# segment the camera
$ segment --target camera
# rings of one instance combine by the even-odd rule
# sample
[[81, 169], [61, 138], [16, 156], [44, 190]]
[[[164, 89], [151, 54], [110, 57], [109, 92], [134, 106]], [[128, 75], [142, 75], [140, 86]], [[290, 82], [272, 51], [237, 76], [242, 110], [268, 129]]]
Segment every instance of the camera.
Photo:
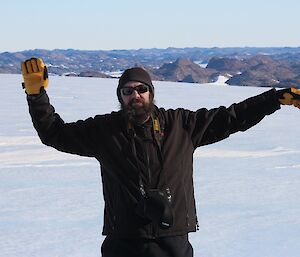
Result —
[[156, 189], [150, 189], [145, 192], [145, 194], [139, 201], [136, 208], [136, 212], [139, 216], [147, 219], [158, 224], [161, 229], [167, 229], [173, 226], [174, 222], [174, 214], [172, 206], [172, 198], [169, 187], [164, 190]]

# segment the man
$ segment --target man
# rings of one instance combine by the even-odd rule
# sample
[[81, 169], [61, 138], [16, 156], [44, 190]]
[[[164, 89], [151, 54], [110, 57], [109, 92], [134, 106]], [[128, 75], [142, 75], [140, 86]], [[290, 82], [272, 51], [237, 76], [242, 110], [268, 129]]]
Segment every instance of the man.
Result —
[[219, 141], [238, 131], [244, 131], [258, 123], [266, 116], [280, 109], [280, 104], [293, 105], [300, 109], [300, 90], [292, 89], [277, 90], [273, 89], [227, 108], [223, 106], [211, 110], [203, 109], [192, 111], [182, 109], [168, 110], [156, 107], [153, 102], [155, 92], [150, 76], [144, 69], [136, 67], [126, 70], [119, 79], [117, 94], [121, 107], [120, 111], [94, 117], [72, 123], [65, 123], [50, 104], [45, 90], [48, 85], [47, 68], [41, 59], [31, 58], [21, 64], [24, 81], [23, 85], [27, 94], [30, 116], [42, 142], [61, 151], [95, 158], [100, 162], [105, 204], [103, 233], [106, 237], [101, 248], [102, 257], [193, 257], [193, 250], [188, 240], [188, 233], [198, 230], [194, 196], [192, 172], [193, 151], [198, 147]]

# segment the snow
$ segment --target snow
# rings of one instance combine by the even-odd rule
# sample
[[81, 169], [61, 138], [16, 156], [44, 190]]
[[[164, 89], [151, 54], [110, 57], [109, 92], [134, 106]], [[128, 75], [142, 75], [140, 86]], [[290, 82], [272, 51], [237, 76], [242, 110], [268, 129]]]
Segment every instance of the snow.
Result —
[[[196, 257], [298, 257], [300, 252], [300, 139], [298, 132], [300, 125], [300, 112], [296, 108], [284, 107], [246, 132], [236, 134], [221, 142], [200, 148], [194, 153], [194, 179], [197, 211], [200, 224], [200, 231], [189, 235]], [[101, 234], [103, 218], [103, 206], [102, 189], [98, 163], [93, 159], [62, 153], [41, 144], [32, 126], [24, 93], [21, 88], [22, 76], [0, 74], [1, 95], [0, 106], [0, 214], [0, 257], [93, 257], [100, 256]], [[115, 92], [117, 83], [117, 79], [84, 78], [51, 76], [48, 91], [52, 103], [65, 121], [72, 121], [119, 109]], [[267, 90], [266, 88], [238, 87], [223, 86], [214, 84], [196, 84], [165, 82], [155, 82], [156, 104], [167, 108], [183, 107], [193, 110], [202, 107], [210, 108], [234, 103]]]
[[230, 78], [230, 76], [226, 77], [228, 76], [219, 75], [217, 81], [213, 83], [215, 84], [219, 84], [220, 86], [220, 84], [227, 85], [225, 82]]

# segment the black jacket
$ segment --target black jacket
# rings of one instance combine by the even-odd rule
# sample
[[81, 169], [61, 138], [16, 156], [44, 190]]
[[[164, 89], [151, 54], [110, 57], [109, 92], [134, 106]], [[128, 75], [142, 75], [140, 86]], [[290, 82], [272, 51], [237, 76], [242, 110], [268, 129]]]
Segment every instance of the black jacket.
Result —
[[[142, 237], [151, 238], [163, 236], [182, 235], [196, 230], [197, 222], [193, 183], [193, 153], [197, 147], [219, 141], [238, 131], [244, 131], [256, 124], [268, 115], [281, 108], [274, 89], [257, 96], [248, 99], [240, 103], [231, 105], [228, 109], [223, 106], [209, 110], [203, 108], [196, 111], [190, 111], [185, 109], [167, 110], [160, 108], [155, 109], [154, 116], [158, 118], [163, 128], [163, 135], [161, 139], [161, 148], [163, 163], [163, 179], [159, 179], [157, 187], [162, 188], [169, 187], [172, 195], [172, 203], [175, 215], [175, 223], [173, 227], [162, 231], [156, 224], [149, 222], [135, 214], [136, 203], [140, 198], [139, 181], [140, 167], [145, 167], [144, 154], [134, 155], [132, 147], [132, 138], [128, 130], [127, 123], [121, 111], [82, 120], [72, 123], [65, 123], [50, 104], [47, 94], [44, 92], [38, 96], [28, 96], [29, 109], [33, 123], [43, 143], [64, 152], [97, 158], [100, 164], [103, 186], [103, 193], [105, 202], [103, 234], [121, 237]], [[157, 180], [159, 176], [161, 165], [154, 160], [150, 165], [150, 171]], [[151, 147], [150, 159], [157, 159], [154, 143]], [[145, 172], [142, 177], [146, 184], [149, 177]], [[144, 145], [136, 140], [137, 149]], [[149, 182], [147, 186], [153, 186]], [[136, 164], [138, 159], [140, 165]]]

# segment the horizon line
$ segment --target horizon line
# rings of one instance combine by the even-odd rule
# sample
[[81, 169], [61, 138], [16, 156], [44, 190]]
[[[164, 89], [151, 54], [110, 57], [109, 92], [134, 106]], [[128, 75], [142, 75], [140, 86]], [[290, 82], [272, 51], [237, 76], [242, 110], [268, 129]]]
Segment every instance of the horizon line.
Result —
[[300, 44], [299, 46], [232, 46], [220, 47], [216, 46], [210, 47], [199, 47], [195, 46], [185, 47], [173, 47], [171, 46], [158, 48], [160, 47], [144, 48], [130, 48], [110, 49], [88, 49], [68, 48], [51, 48], [53, 49], [45, 48], [40, 48], [28, 49], [13, 51], [0, 51], [0, 54], [5, 53], [14, 53], [32, 51], [50, 51], [61, 50], [66, 51], [70, 50], [79, 51], [103, 51], [107, 52], [112, 51], [129, 51], [150, 50], [157, 50], [178, 49], [194, 49], [192, 48], [199, 49], [232, 49], [236, 48], [241, 49], [254, 48], [258, 49], [283, 48], [288, 48], [290, 49], [295, 48], [300, 48]]

